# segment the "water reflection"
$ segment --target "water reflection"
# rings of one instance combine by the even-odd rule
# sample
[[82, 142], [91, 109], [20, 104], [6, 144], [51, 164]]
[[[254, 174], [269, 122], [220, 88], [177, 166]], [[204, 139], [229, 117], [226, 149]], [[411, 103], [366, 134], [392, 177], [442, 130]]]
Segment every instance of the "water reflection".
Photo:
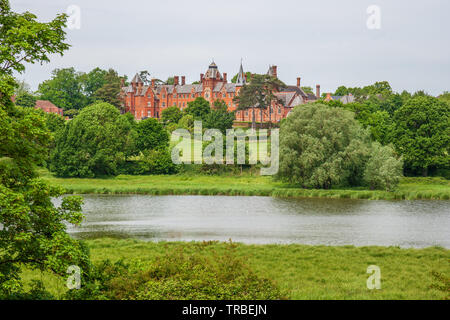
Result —
[[248, 243], [292, 243], [338, 245], [397, 245], [405, 247], [423, 247], [435, 245], [450, 247], [450, 201], [378, 201], [343, 199], [284, 199], [265, 197], [191, 196], [102, 195], [86, 195], [84, 209], [86, 219], [81, 227], [70, 227], [69, 231], [74, 237], [81, 238], [113, 237], [122, 238], [130, 237], [147, 240], [180, 240], [187, 241], [216, 240], [227, 241], [230, 237], [234, 241]]

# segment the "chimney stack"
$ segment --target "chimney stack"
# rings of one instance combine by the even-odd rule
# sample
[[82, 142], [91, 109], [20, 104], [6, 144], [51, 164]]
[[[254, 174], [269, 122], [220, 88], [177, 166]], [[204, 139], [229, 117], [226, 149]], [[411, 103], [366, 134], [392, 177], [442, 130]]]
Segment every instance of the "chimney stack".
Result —
[[300, 88], [301, 86], [301, 79], [299, 76], [297, 79], [297, 87]]
[[125, 85], [125, 80], [122, 76], [121, 81], [121, 87], [124, 87]]
[[227, 73], [223, 73], [223, 79], [226, 84], [227, 82]]
[[200, 83], [203, 83], [204, 74], [202, 72], [200, 75]]
[[181, 85], [183, 85], [184, 87], [185, 83], [185, 76], [182, 76], [181, 79]]
[[151, 79], [151, 87], [154, 88], [155, 86], [155, 79]]
[[176, 87], [179, 83], [179, 76], [174, 76], [174, 84]]
[[316, 95], [317, 99], [320, 99], [320, 86], [318, 83], [316, 86]]
[[248, 82], [247, 75], [246, 73], [245, 75], [245, 82], [247, 83]]

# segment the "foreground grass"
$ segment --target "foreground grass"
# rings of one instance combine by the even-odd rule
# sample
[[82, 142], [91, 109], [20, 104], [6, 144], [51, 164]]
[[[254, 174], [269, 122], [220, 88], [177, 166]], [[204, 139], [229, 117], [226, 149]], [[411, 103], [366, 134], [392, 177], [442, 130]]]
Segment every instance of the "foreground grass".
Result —
[[57, 178], [47, 171], [41, 168], [40, 173], [42, 177], [51, 183], [63, 186], [70, 193], [87, 194], [91, 193], [110, 194], [138, 194], [161, 195], [235, 195], [258, 196], [295, 197], [352, 198], [357, 199], [384, 199], [388, 200], [399, 199], [413, 200], [418, 199], [437, 199], [446, 200], [450, 199], [450, 181], [442, 178], [402, 178], [398, 188], [395, 192], [390, 192], [375, 190], [366, 190], [359, 188], [322, 190], [318, 189], [304, 189], [276, 181], [271, 177], [245, 174], [240, 176], [232, 176], [222, 175], [218, 176], [198, 175], [164, 175], [142, 176], [121, 175], [111, 178], [96, 179], [66, 178]]
[[[338, 247], [297, 245], [254, 245], [232, 244], [235, 255], [245, 259], [247, 264], [260, 276], [270, 279], [291, 299], [449, 299], [450, 251], [439, 247], [434, 247], [423, 249], [401, 249], [397, 247], [362, 247], [344, 246]], [[123, 258], [126, 262], [139, 260], [143, 263], [151, 261], [165, 254], [181, 249], [187, 254], [196, 252], [211, 257], [222, 256], [231, 244], [212, 242], [144, 242], [133, 240], [98, 239], [88, 241], [93, 261], [98, 262], [105, 259], [116, 261]], [[367, 290], [366, 281], [369, 276], [366, 272], [368, 265], [378, 265], [381, 270], [381, 290]], [[49, 282], [52, 290], [61, 293], [65, 290], [63, 283], [46, 275], [42, 276]], [[37, 275], [27, 271], [25, 276], [28, 280]]]

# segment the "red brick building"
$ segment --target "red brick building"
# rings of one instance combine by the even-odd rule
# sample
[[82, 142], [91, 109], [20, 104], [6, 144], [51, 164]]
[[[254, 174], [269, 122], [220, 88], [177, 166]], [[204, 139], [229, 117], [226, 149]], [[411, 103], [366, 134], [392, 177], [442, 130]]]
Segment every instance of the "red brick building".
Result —
[[[36, 109], [40, 109], [47, 113], [55, 113], [60, 115], [63, 116], [63, 109], [56, 106], [51, 102], [47, 100], [37, 100], [35, 105], [34, 108]], [[16, 100], [16, 95], [11, 96], [11, 99], [15, 104]]]
[[40, 109], [47, 113], [55, 113], [60, 115], [63, 116], [63, 109], [56, 106], [51, 102], [47, 100], [37, 100], [36, 103], [35, 107], [36, 109]]
[[[134, 76], [129, 86], [123, 86], [121, 93], [124, 105], [125, 111], [133, 114], [137, 120], [151, 117], [160, 119], [162, 110], [171, 106], [176, 106], [181, 110], [185, 109], [190, 101], [194, 100], [198, 97], [202, 97], [210, 102], [211, 106], [217, 100], [223, 100], [228, 106], [228, 110], [232, 111], [236, 110], [238, 106], [233, 102], [233, 98], [238, 95], [240, 90], [248, 80], [246, 77], [241, 63], [236, 83], [229, 83], [227, 73], [221, 73], [216, 64], [212, 62], [205, 73], [200, 74], [199, 84], [186, 84], [185, 77], [174, 76], [174, 85], [156, 85], [154, 78], [149, 85], [145, 85], [138, 73]], [[280, 92], [275, 93], [282, 103], [275, 103], [271, 106], [272, 110], [271, 115], [271, 122], [277, 122], [288, 115], [294, 106], [316, 100], [320, 95], [320, 86], [317, 86], [318, 93], [317, 98], [315, 95], [306, 93], [300, 88], [300, 78], [297, 78], [297, 86], [288, 86]], [[252, 110], [236, 111], [236, 120], [241, 121], [252, 121]], [[269, 121], [269, 107], [265, 110], [256, 109], [256, 118], [259, 122], [263, 111], [263, 121]], [[277, 66], [270, 66], [267, 73], [277, 78]]]

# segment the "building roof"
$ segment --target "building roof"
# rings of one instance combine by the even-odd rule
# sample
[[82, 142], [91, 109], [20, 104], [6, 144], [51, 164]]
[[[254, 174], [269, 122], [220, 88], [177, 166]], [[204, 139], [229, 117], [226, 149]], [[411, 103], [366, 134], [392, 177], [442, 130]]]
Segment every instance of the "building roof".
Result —
[[37, 100], [35, 106], [35, 108], [46, 109], [61, 109], [59, 108], [51, 102], [47, 100]]
[[243, 70], [242, 62], [241, 60], [240, 68], [238, 74], [238, 76], [236, 81], [236, 85], [241, 86], [242, 86], [246, 83], [244, 71]]
[[138, 73], [137, 72], [131, 81], [131, 83], [144, 83], [142, 79]]
[[209, 66], [209, 67], [204, 76], [205, 79], [216, 79], [217, 77], [222, 80], [224, 79], [218, 70], [217, 66], [213, 61]]

